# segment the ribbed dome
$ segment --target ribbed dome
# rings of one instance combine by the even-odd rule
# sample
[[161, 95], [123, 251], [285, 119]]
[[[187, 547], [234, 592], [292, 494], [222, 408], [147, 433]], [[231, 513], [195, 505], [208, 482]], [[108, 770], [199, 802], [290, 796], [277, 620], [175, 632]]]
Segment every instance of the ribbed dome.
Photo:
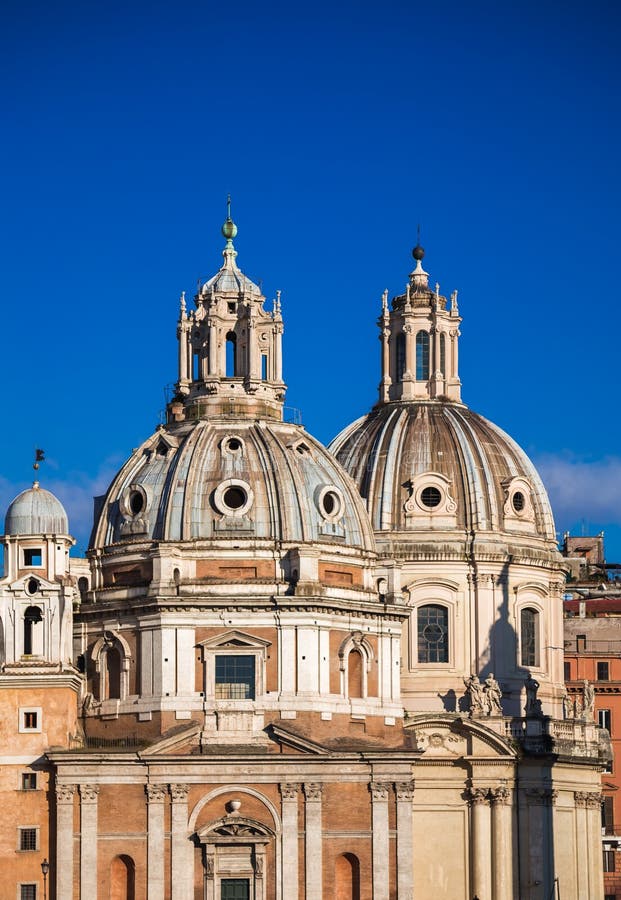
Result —
[[112, 483], [95, 524], [92, 545], [99, 548], [119, 541], [152, 539], [170, 541], [262, 539], [289, 542], [325, 542], [374, 551], [374, 538], [364, 505], [354, 485], [326, 449], [299, 427], [291, 424], [227, 420], [185, 422], [160, 429], [135, 451]]
[[12, 501], [6, 513], [4, 533], [10, 535], [61, 534], [65, 535], [69, 533], [68, 519], [65, 510], [59, 500], [50, 492], [41, 488], [36, 483], [33, 487], [22, 492]]
[[330, 449], [356, 482], [365, 500], [376, 532], [423, 530], [427, 532], [468, 531], [509, 532], [534, 535], [555, 542], [554, 522], [546, 491], [532, 463], [516, 443], [499, 428], [461, 404], [426, 402], [382, 404], [342, 431], [330, 445]]

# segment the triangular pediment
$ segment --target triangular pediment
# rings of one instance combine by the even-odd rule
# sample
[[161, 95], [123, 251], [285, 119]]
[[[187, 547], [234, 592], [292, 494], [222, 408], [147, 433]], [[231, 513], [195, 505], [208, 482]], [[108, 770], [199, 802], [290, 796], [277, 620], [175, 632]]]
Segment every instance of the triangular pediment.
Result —
[[182, 755], [190, 752], [196, 747], [201, 730], [199, 723], [193, 721], [184, 724], [170, 731], [148, 747], [138, 753], [140, 757], [156, 755]]
[[271, 642], [243, 632], [235, 630], [231, 630], [199, 642], [195, 645], [210, 650], [232, 648], [264, 649], [271, 646]]

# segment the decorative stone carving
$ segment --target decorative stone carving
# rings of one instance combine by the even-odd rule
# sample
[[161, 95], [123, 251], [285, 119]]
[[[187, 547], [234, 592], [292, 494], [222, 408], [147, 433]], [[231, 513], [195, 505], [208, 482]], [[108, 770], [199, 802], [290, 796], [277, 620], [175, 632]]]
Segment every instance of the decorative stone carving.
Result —
[[305, 797], [307, 801], [320, 801], [322, 798], [323, 784], [314, 782], [312, 783], [304, 783], [304, 791]]
[[373, 801], [383, 801], [389, 799], [391, 788], [392, 786], [390, 782], [370, 782], [369, 787]]
[[55, 790], [57, 803], [71, 803], [74, 797], [76, 788], [76, 784], [62, 784], [56, 786]]
[[509, 805], [511, 802], [511, 791], [505, 787], [501, 787], [490, 790], [490, 796], [492, 803], [499, 805]]
[[81, 800], [83, 802], [97, 802], [99, 791], [99, 785], [91, 784], [80, 784], [79, 789]]
[[167, 789], [166, 785], [160, 784], [145, 784], [145, 790], [147, 797], [149, 803], [156, 802], [164, 802], [167, 796]]
[[487, 716], [503, 714], [501, 703], [502, 693], [499, 684], [491, 672], [485, 680], [484, 692], [487, 708]]
[[486, 804], [490, 803], [490, 788], [485, 787], [471, 788], [466, 789], [466, 798], [471, 805]]
[[491, 672], [482, 685], [478, 676], [473, 674], [463, 679], [470, 705], [469, 717], [495, 716], [503, 714], [501, 703], [502, 693], [500, 686]]
[[262, 855], [256, 855], [254, 861], [254, 873], [257, 878], [263, 878], [263, 867], [264, 861]]
[[300, 783], [280, 783], [280, 789], [281, 795], [283, 800], [297, 800], [300, 788]]
[[395, 786], [397, 801], [411, 801], [413, 798], [415, 783], [413, 780], [403, 782], [396, 782]]
[[170, 784], [170, 792], [173, 802], [186, 802], [188, 797], [189, 789], [189, 785], [180, 783]]
[[558, 796], [558, 791], [554, 789], [532, 788], [525, 791], [527, 802], [532, 805], [552, 805], [555, 803]]
[[529, 673], [529, 676], [525, 683], [526, 695], [525, 715], [540, 717], [542, 713], [541, 701], [538, 699], [537, 694], [540, 684]]
[[574, 797], [576, 807], [599, 809], [601, 808], [602, 798], [600, 792], [575, 792]]
[[212, 856], [208, 855], [205, 861], [205, 872], [206, 878], [210, 880], [214, 878], [214, 860]]
[[574, 718], [574, 713], [575, 713], [573, 701], [568, 692], [566, 688], [564, 688], [562, 698], [564, 718], [566, 719], [570, 719]]
[[583, 701], [582, 716], [585, 720], [592, 721], [594, 716], [595, 693], [593, 687], [589, 681], [586, 678], [583, 682]]

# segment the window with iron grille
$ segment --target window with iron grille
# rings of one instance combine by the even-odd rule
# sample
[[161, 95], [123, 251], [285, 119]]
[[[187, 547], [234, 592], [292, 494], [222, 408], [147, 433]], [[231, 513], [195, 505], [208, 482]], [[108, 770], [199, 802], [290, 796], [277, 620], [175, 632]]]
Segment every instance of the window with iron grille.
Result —
[[610, 795], [603, 798], [601, 808], [601, 825], [605, 834], [612, 835], [615, 833], [614, 824], [614, 812], [613, 799]]
[[564, 661], [564, 680], [567, 681], [571, 680], [571, 663], [566, 661], [565, 663]]
[[221, 880], [221, 900], [249, 900], [250, 896], [250, 883], [249, 879], [231, 879], [227, 878]]
[[432, 604], [418, 607], [417, 613], [418, 663], [445, 663], [449, 661], [449, 643], [448, 608], [439, 605]]
[[20, 900], [37, 900], [37, 884], [20, 884]]
[[608, 709], [599, 709], [597, 712], [599, 726], [606, 729], [610, 732], [611, 730], [611, 711]]
[[255, 696], [255, 655], [217, 655], [215, 661], [215, 695], [217, 700], [253, 700]]
[[19, 851], [32, 851], [37, 850], [37, 828], [19, 828]]

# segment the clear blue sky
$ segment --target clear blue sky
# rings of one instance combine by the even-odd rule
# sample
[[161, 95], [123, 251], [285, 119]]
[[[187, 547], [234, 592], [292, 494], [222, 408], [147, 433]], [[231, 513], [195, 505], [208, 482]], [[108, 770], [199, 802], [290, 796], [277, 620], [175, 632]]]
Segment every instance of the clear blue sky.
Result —
[[153, 2], [36, 3], [4, 0], [0, 33], [4, 134], [0, 143], [3, 441], [0, 456], [0, 507], [30, 483], [33, 447], [44, 446], [49, 460], [40, 479], [63, 499], [82, 548], [89, 534], [92, 493], [101, 493], [121, 461], [157, 426], [165, 385], [175, 380], [177, 298], [220, 267], [226, 192], [232, 192], [240, 267], [271, 296], [282, 289], [288, 404], [301, 408], [306, 428], [325, 442], [375, 402], [380, 371], [376, 323], [382, 290], [401, 291], [412, 266], [410, 253], [420, 221], [427, 269], [445, 294], [458, 287], [462, 315], [461, 370], [464, 401], [511, 433], [539, 465], [551, 494], [559, 530], [607, 531], [607, 559], [621, 559], [621, 456], [617, 404], [619, 360], [620, 128], [620, 7], [614, 2], [427, 3], [383, 2], [289, 4]]

